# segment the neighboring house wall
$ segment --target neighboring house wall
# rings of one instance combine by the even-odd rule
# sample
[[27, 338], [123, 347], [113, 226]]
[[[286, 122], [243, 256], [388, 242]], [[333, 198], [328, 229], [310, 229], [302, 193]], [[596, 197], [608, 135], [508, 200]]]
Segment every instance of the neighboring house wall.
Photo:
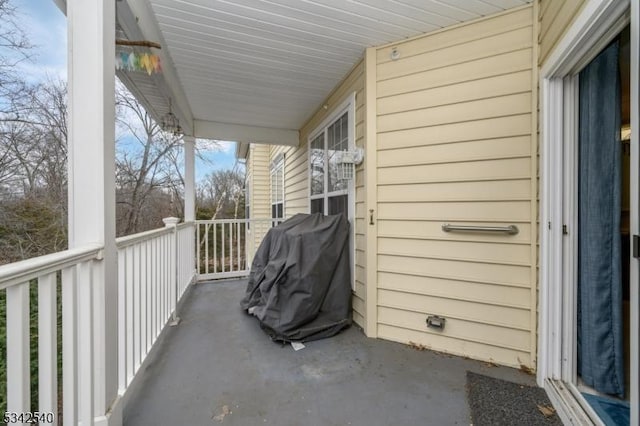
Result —
[[[365, 115], [364, 86], [364, 62], [360, 61], [348, 74], [321, 105], [300, 130], [300, 145], [296, 148], [272, 145], [271, 149], [270, 158], [274, 159], [280, 153], [285, 153], [285, 217], [290, 217], [298, 213], [309, 213], [309, 198], [308, 139], [309, 134], [339, 105], [354, 92], [356, 92], [356, 136], [356, 145], [364, 148], [364, 119]], [[356, 169], [356, 242], [355, 292], [353, 298], [354, 320], [359, 326], [364, 327], [365, 275], [365, 243], [364, 239], [365, 225], [363, 164]], [[270, 194], [268, 188], [266, 194]]]
[[539, 3], [539, 64], [543, 64], [549, 54], [573, 21], [584, 4], [586, 0], [540, 0]]
[[[537, 94], [534, 68], [537, 63], [537, 36], [534, 29], [533, 6], [529, 6], [378, 48], [375, 85], [376, 99], [369, 102], [370, 107], [377, 108], [377, 242], [368, 248], [377, 251], [377, 336], [405, 343], [414, 342], [436, 350], [509, 365], [534, 367], [536, 348], [536, 148]], [[442, 232], [443, 223], [498, 226], [514, 224], [521, 230], [516, 236]], [[426, 328], [425, 319], [432, 313], [446, 317], [446, 325], [443, 331]], [[390, 59], [394, 48], [399, 59]]]

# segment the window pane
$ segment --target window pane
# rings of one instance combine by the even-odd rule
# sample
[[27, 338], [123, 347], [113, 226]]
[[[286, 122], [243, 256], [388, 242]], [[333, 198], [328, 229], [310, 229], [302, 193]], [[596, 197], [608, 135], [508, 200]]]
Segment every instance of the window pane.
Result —
[[324, 199], [322, 198], [318, 198], [320, 199], [315, 199], [311, 200], [310, 211], [310, 213], [320, 213], [324, 214]]
[[277, 186], [278, 190], [277, 195], [278, 193], [277, 200], [278, 202], [282, 203], [284, 199], [284, 164], [281, 164], [278, 171], [277, 176]]
[[337, 153], [340, 151], [348, 151], [348, 113], [346, 113], [341, 117], [328, 128], [328, 160], [329, 164], [328, 183], [328, 192], [330, 192], [347, 189], [348, 182], [345, 180], [338, 180], [337, 177], [338, 157]]
[[324, 190], [324, 132], [311, 142], [310, 151], [310, 162], [311, 184], [311, 195], [323, 194]]
[[328, 205], [329, 215], [333, 215], [342, 214], [348, 219], [348, 210], [347, 195], [339, 195], [341, 196], [328, 197]]
[[271, 203], [283, 202], [283, 197], [284, 189], [283, 191], [284, 177], [284, 165], [285, 164], [281, 163], [271, 171], [271, 182], [270, 186], [271, 190]]
[[271, 176], [271, 182], [270, 186], [271, 192], [271, 203], [272, 203], [276, 202], [277, 198], [277, 184], [276, 173], [272, 171]]
[[272, 204], [271, 209], [271, 218], [283, 218], [283, 203], [275, 203], [277, 204]]

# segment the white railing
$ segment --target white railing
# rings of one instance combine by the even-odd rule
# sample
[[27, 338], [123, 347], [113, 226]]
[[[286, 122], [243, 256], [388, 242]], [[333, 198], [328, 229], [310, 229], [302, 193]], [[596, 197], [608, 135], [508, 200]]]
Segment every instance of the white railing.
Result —
[[[31, 413], [33, 404], [44, 417], [39, 419], [42, 424], [49, 423], [58, 424], [58, 377], [61, 372], [58, 368], [58, 292], [61, 292], [62, 362], [62, 383], [64, 424], [91, 424], [93, 420], [93, 399], [95, 384], [94, 364], [97, 348], [93, 347], [94, 333], [101, 325], [96, 323], [94, 292], [92, 276], [96, 268], [104, 267], [101, 260], [102, 246], [88, 246], [64, 251], [7, 265], [0, 266], [0, 290], [6, 290], [7, 374], [7, 411], [11, 413]], [[30, 344], [32, 337], [30, 330], [30, 300], [32, 292], [37, 292], [38, 400], [31, 402], [31, 373]], [[80, 323], [88, 326], [79, 327]]]
[[[103, 292], [105, 288], [97, 288], [94, 274], [103, 274], [102, 246], [87, 246], [0, 266], [0, 291], [6, 292], [6, 329], [7, 411], [11, 413], [32, 413], [37, 407], [40, 424], [59, 424], [62, 417], [65, 425], [94, 424], [94, 401], [105, 377], [94, 369], [105, 350], [96, 336], [106, 326], [98, 313], [104, 312], [104, 299], [95, 296]], [[177, 322], [177, 309], [180, 299], [196, 278], [194, 222], [178, 224], [175, 218], [165, 219], [166, 227], [117, 239], [118, 273], [118, 373], [119, 394], [124, 394], [167, 322]], [[32, 339], [37, 339], [38, 354], [37, 401], [32, 401], [31, 353]], [[30, 331], [31, 306], [37, 306], [37, 334]], [[62, 354], [58, 350], [59, 326], [62, 334]], [[62, 370], [58, 369], [58, 358], [62, 356]], [[63, 405], [60, 413], [57, 404], [61, 397]], [[20, 424], [31, 419], [18, 417]], [[61, 396], [58, 384], [59, 376], [62, 381]], [[30, 303], [37, 293], [37, 305]]]
[[269, 229], [283, 221], [283, 219], [259, 218], [261, 219], [235, 219], [201, 220], [196, 221], [197, 239], [197, 251], [196, 255], [198, 279], [203, 280], [224, 278], [243, 277], [248, 275], [255, 252]]
[[177, 261], [178, 269], [177, 273], [178, 293], [178, 301], [182, 296], [188, 287], [196, 278], [195, 253], [195, 224], [192, 222], [177, 225]]
[[177, 224], [177, 220], [165, 219], [166, 227], [117, 239], [116, 243], [118, 248], [119, 316], [119, 388], [122, 395], [130, 384], [150, 350], [168, 321], [177, 322], [177, 307], [180, 299], [195, 278], [194, 257], [193, 223]]

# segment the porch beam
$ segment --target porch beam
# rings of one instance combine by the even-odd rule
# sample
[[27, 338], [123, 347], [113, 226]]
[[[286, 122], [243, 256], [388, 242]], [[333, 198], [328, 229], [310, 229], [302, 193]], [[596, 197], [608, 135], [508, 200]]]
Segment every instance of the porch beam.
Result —
[[299, 134], [298, 130], [244, 125], [229, 123], [225, 123], [201, 120], [194, 120], [194, 136], [198, 138], [251, 143], [281, 145], [297, 147], [299, 144]]
[[85, 395], [85, 407], [79, 407], [79, 412], [94, 418], [95, 424], [121, 424], [113, 413], [114, 403], [117, 399], [117, 350], [118, 346], [117, 323], [114, 319], [118, 317], [117, 268], [115, 237], [115, 121], [115, 2], [111, 0], [68, 0], [66, 4], [68, 31], [68, 106], [69, 110], [68, 161], [68, 224], [70, 249], [97, 244], [104, 247], [102, 260], [95, 263], [90, 279], [77, 283], [92, 294], [93, 306], [89, 307], [91, 321], [77, 324], [79, 336], [93, 335], [93, 345], [87, 350], [88, 358], [80, 360], [93, 371], [91, 389], [93, 395]]
[[[185, 134], [192, 134], [193, 124], [193, 116], [188, 99], [182, 88], [177, 72], [168, 53], [167, 46], [157, 24], [157, 21], [148, 1], [126, 0], [128, 1], [116, 1], [118, 22], [128, 37], [134, 39], [150, 40], [162, 44], [162, 49], [152, 52], [160, 57], [162, 68], [162, 74], [154, 74], [150, 78], [163, 96], [172, 99], [172, 111], [178, 118]], [[152, 107], [151, 103], [147, 101], [138, 89], [133, 81], [126, 77], [126, 73], [118, 73], [120, 78], [130, 91], [147, 107]], [[154, 117], [158, 119], [162, 117]]]

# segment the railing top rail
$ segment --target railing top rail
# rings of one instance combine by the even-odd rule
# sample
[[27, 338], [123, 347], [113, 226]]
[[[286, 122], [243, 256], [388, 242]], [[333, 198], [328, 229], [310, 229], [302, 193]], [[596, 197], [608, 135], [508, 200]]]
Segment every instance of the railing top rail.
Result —
[[188, 222], [184, 222], [180, 223], [175, 227], [179, 230], [191, 227], [195, 225], [195, 223], [194, 221], [190, 221]]
[[157, 237], [174, 232], [172, 227], [164, 227], [156, 229], [122, 237], [116, 239], [116, 245], [118, 249], [124, 248], [135, 244], [143, 241], [150, 240]]
[[234, 223], [247, 223], [266, 222], [264, 223], [273, 222], [282, 222], [286, 219], [278, 218], [252, 218], [248, 219], [244, 218], [239, 218], [237, 219], [226, 219], [204, 220], [196, 220], [196, 224], [211, 224]]
[[100, 258], [103, 246], [94, 244], [84, 246], [37, 257], [1, 266], [0, 267], [0, 290], [22, 283], [26, 282], [38, 277], [88, 260]]

